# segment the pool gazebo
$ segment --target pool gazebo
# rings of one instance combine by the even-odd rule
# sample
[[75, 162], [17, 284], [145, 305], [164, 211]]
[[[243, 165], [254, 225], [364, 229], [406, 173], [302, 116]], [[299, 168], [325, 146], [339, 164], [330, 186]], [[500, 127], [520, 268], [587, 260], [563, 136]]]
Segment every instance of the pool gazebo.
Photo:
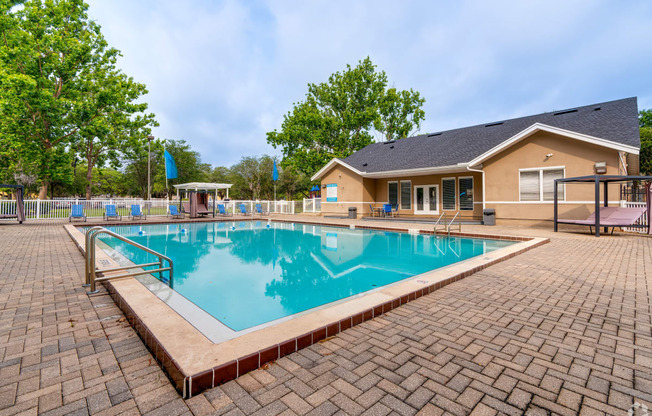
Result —
[[[604, 232], [607, 232], [608, 227], [617, 227], [646, 228], [649, 235], [652, 216], [651, 208], [652, 200], [652, 176], [603, 175], [591, 175], [585, 176], [557, 179], [554, 182], [554, 231], [558, 232], [558, 223], [581, 225], [595, 227], [595, 236], [600, 237], [600, 227], [604, 226]], [[608, 184], [613, 183], [622, 184], [634, 181], [648, 182], [645, 187], [646, 191], [646, 207], [645, 214], [647, 218], [647, 222], [645, 225], [633, 224], [632, 221], [622, 221], [622, 223], [616, 223], [612, 221], [601, 224], [600, 211], [601, 207], [600, 200], [601, 183], [603, 190], [603, 207], [608, 207], [609, 196], [608, 191]], [[595, 191], [595, 209], [593, 215], [586, 220], [568, 220], [560, 219], [558, 215], [558, 189], [560, 184], [565, 184], [568, 183], [576, 183], [593, 184]]]
[[189, 213], [191, 218], [196, 218], [198, 213], [197, 208], [200, 204], [208, 208], [208, 195], [213, 193], [213, 217], [215, 215], [217, 204], [218, 191], [225, 190], [225, 198], [228, 198], [229, 189], [232, 187], [232, 184], [218, 183], [210, 183], [193, 182], [183, 184], [173, 185], [176, 189], [177, 197], [179, 201], [179, 208], [182, 209], [182, 197], [185, 196], [188, 198], [190, 205]]

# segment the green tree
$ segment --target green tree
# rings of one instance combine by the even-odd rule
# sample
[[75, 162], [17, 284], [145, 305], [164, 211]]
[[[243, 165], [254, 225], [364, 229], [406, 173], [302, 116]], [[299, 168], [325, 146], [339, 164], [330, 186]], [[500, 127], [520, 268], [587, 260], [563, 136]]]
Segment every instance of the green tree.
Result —
[[293, 109], [285, 115], [280, 131], [267, 132], [267, 141], [275, 147], [281, 146], [283, 153], [285, 166], [291, 166], [309, 176], [334, 157], [344, 158], [374, 141], [374, 129], [385, 138], [401, 138], [418, 128], [425, 115], [421, 108], [425, 100], [421, 98], [418, 92], [406, 91], [387, 90], [387, 77], [384, 71], [376, 71], [376, 67], [368, 56], [354, 68], [348, 65], [346, 71], [333, 73], [327, 82], [318, 84], [308, 84], [308, 91], [305, 101], [296, 103]]
[[90, 199], [92, 192], [93, 173], [96, 166], [102, 168], [107, 162], [115, 169], [119, 168], [121, 160], [120, 153], [128, 149], [141, 148], [146, 142], [147, 135], [151, 133], [150, 126], [158, 125], [154, 119], [154, 115], [144, 113], [147, 109], [147, 103], [135, 103], [134, 101], [147, 92], [145, 85], [136, 82], [116, 68], [116, 56], [114, 55], [101, 65], [96, 65], [90, 73], [88, 79], [83, 80], [85, 91], [89, 92], [88, 99], [90, 106], [95, 108], [103, 107], [102, 114], [80, 129], [78, 133], [74, 135], [76, 139], [74, 146], [80, 155], [86, 162], [86, 199]]
[[[143, 85], [134, 82], [114, 67], [120, 52], [108, 46], [97, 24], [87, 17], [88, 5], [82, 0], [31, 0], [25, 2], [18, 8], [12, 8], [11, 2], [3, 2], [0, 26], [0, 130], [3, 164], [36, 176], [40, 186], [40, 197], [45, 199], [49, 183], [69, 183], [72, 179], [71, 164], [72, 160], [71, 146], [84, 155], [90, 175], [96, 163], [103, 164], [102, 158], [107, 156], [115, 162], [118, 147], [113, 143], [103, 143], [110, 137], [123, 137], [133, 127], [126, 124], [152, 120], [150, 115], [130, 116], [146, 109], [146, 105], [132, 102], [146, 92]], [[98, 146], [104, 149], [98, 154]]]
[[639, 112], [639, 118], [640, 134], [641, 146], [639, 155], [640, 165], [640, 172], [643, 174], [652, 174], [652, 109], [644, 110]]

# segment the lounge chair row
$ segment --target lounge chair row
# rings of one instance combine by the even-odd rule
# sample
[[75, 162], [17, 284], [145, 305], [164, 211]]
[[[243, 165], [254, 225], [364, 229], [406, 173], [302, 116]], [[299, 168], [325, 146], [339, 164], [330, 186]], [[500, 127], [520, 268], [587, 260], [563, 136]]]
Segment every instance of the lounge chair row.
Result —
[[[73, 219], [77, 219], [85, 221], [88, 219], [84, 211], [83, 205], [79, 204], [72, 204], [71, 211], [69, 217], [69, 222], [72, 222]], [[117, 212], [116, 205], [112, 204], [107, 204], [104, 208], [103, 219], [107, 221], [112, 219], [121, 220], [123, 216]], [[131, 205], [131, 207], [128, 216], [131, 219], [146, 219], [146, 215], [142, 211], [140, 205]]]
[[[69, 217], [70, 223], [74, 219], [87, 220], [83, 205], [79, 204], [73, 204], [71, 210]], [[103, 220], [107, 221], [112, 219], [121, 220], [122, 216], [117, 212], [116, 205], [112, 204], [107, 204], [103, 216]], [[239, 209], [241, 215], [264, 215], [269, 213], [264, 211], [261, 204], [255, 204], [254, 212], [249, 212], [244, 204], [240, 204]], [[132, 220], [137, 218], [140, 219], [146, 219], [146, 215], [142, 211], [140, 205], [131, 205], [128, 218]], [[179, 212], [177, 205], [170, 205], [167, 216], [172, 218], [181, 219], [185, 218], [184, 212]], [[218, 204], [218, 214], [222, 216], [232, 216], [233, 214], [228, 212], [224, 204]], [[207, 214], [212, 213], [202, 204], [197, 211], [198, 214]], [[184, 210], [190, 211], [189, 206], [187, 208], [184, 203]]]

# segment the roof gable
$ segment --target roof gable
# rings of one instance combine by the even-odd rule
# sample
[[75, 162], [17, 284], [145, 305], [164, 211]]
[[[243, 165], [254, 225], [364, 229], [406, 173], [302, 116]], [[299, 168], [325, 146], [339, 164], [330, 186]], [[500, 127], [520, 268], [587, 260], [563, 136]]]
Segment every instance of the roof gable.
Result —
[[[604, 146], [622, 149], [634, 154], [640, 147], [640, 140], [638, 124], [638, 111], [636, 97], [619, 100], [497, 122], [450, 130], [438, 133], [416, 136], [390, 142], [380, 142], [369, 145], [341, 161], [353, 170], [365, 174], [416, 169], [426, 169], [459, 165], [463, 167], [496, 149], [501, 150], [503, 144], [513, 140], [520, 140], [519, 134], [532, 133], [531, 129], [548, 130], [576, 139], [582, 139]], [[316, 173], [313, 178], [320, 177]]]

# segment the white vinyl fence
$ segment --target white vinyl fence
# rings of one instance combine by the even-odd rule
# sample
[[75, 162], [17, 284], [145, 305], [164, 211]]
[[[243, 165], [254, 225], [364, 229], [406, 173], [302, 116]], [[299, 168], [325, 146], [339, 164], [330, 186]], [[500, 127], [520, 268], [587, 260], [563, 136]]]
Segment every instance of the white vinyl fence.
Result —
[[321, 198], [311, 198], [307, 199], [303, 199], [303, 212], [306, 213], [320, 213], [321, 211]]
[[[646, 207], [646, 202], [631, 202], [623, 201], [620, 206], [627, 207]], [[638, 228], [623, 227], [624, 231], [640, 233], [648, 233], [646, 228]], [[647, 219], [648, 217], [646, 212], [636, 222], [637, 225], [647, 225]]]
[[[131, 205], [140, 205], [143, 213], [152, 216], [167, 216], [169, 204], [178, 204], [178, 200], [169, 202], [165, 199], [155, 199], [149, 200], [126, 198], [118, 198], [114, 199], [96, 199], [88, 200], [78, 199], [24, 200], [25, 220], [58, 219], [68, 219], [73, 204], [81, 204], [87, 218], [102, 218], [105, 211], [105, 205], [116, 205], [116, 211], [126, 218], [129, 214]], [[224, 204], [229, 213], [240, 213], [240, 205], [244, 204], [248, 213], [254, 212], [256, 204], [260, 204], [264, 212], [290, 214], [295, 214], [295, 206], [294, 201], [217, 201], [218, 204]], [[12, 215], [16, 214], [16, 200], [0, 200], [0, 214]], [[208, 209], [213, 209], [212, 201]], [[15, 221], [15, 219], [8, 219], [5, 221]]]

